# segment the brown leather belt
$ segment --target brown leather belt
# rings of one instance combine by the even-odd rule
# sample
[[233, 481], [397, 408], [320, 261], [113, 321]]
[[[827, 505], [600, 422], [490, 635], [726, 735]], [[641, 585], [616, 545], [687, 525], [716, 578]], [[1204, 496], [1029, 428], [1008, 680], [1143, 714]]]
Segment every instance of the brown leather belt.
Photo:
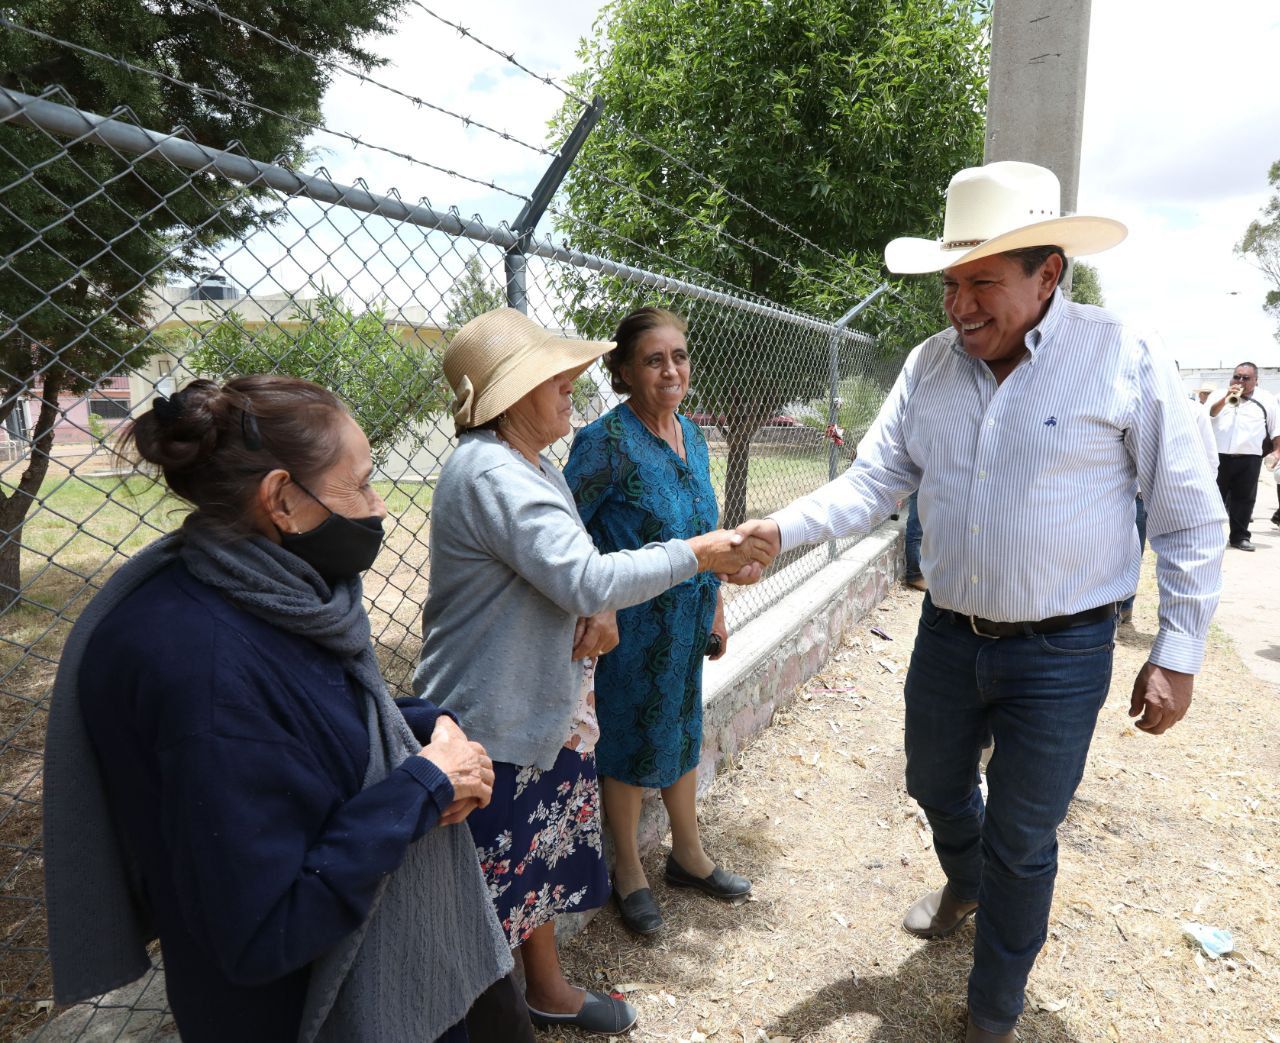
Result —
[[948, 617], [953, 624], [968, 626], [979, 636], [994, 638], [1019, 637], [1057, 632], [1073, 626], [1097, 622], [1116, 616], [1118, 611], [1118, 603], [1108, 603], [1095, 608], [1068, 615], [1057, 616], [1031, 622], [1001, 622], [959, 613], [934, 606], [941, 615]]

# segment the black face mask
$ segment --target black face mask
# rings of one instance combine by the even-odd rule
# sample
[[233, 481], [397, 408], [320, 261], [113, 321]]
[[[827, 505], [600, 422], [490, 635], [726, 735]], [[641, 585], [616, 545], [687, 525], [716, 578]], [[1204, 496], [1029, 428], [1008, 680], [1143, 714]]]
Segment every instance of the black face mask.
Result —
[[353, 579], [372, 565], [381, 548], [384, 535], [382, 519], [378, 517], [352, 519], [335, 513], [304, 486], [295, 480], [295, 484], [329, 511], [331, 515], [317, 527], [302, 533], [280, 533], [282, 546], [314, 568], [329, 585], [339, 581]]

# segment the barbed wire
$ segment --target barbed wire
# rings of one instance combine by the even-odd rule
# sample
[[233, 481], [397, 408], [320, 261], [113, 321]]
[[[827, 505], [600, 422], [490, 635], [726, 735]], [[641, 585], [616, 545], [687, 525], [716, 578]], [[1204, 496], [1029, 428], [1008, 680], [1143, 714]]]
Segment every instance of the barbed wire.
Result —
[[[581, 225], [598, 234], [626, 244], [666, 265], [672, 265], [689, 275], [718, 286], [722, 292], [784, 311], [791, 311], [788, 307], [742, 287], [722, 277], [714, 275], [687, 262], [637, 241], [616, 230], [606, 228], [578, 215], [568, 213], [552, 205], [547, 211], [564, 221]], [[566, 240], [564, 246], [569, 249], [574, 248]]]
[[[527, 202], [527, 196], [486, 180], [421, 159], [409, 153], [373, 143], [352, 134], [286, 114], [218, 90], [193, 84], [160, 70], [149, 69], [119, 57], [22, 25], [0, 12], [0, 24], [143, 75], [161, 79], [204, 96], [263, 113], [311, 131], [332, 135], [360, 147], [372, 149], [460, 180]], [[422, 105], [549, 157], [556, 153], [520, 140], [511, 134], [406, 93], [279, 38], [253, 24], [225, 12], [207, 0], [184, 0], [188, 5], [223, 18], [282, 47], [405, 98], [417, 105]], [[808, 281], [844, 296], [848, 290], [801, 268], [758, 245], [733, 234], [594, 168], [594, 175], [652, 205], [662, 207], [703, 230], [721, 236]], [[606, 112], [606, 118], [643, 143], [658, 151], [716, 190], [722, 192], [836, 262], [851, 268], [855, 267], [778, 220], [630, 129]], [[464, 27], [431, 10], [419, 0], [413, 3], [428, 15], [453, 28], [540, 82], [558, 86], [552, 78], [540, 75], [516, 59], [476, 36]], [[565, 95], [586, 104], [585, 100], [562, 88]]]
[[505, 52], [483, 40], [461, 24], [439, 14], [425, 5], [421, 0], [410, 0], [410, 3], [424, 13], [456, 31], [462, 36], [471, 40], [484, 49], [489, 51], [531, 77], [555, 89], [584, 107], [590, 106], [591, 102], [572, 91], [550, 76], [538, 73], [517, 60], [512, 52]]
[[476, 118], [459, 113], [380, 81], [357, 69], [353, 69], [333, 60], [309, 51], [289, 41], [280, 38], [256, 25], [224, 11], [215, 4], [204, 0], [182, 0], [186, 4], [233, 23], [299, 56], [304, 57], [406, 100], [420, 108], [426, 108], [457, 120], [467, 127], [476, 127], [504, 140], [512, 142], [530, 151], [552, 158], [557, 156], [558, 152], [527, 142], [508, 131], [493, 127]]
[[[847, 290], [797, 266], [754, 243], [750, 242], [705, 221], [672, 204], [646, 193], [634, 186], [626, 184], [595, 168], [588, 168], [597, 177], [622, 191], [630, 193], [651, 204], [662, 207], [698, 227], [727, 239], [739, 246], [765, 257], [799, 277], [843, 295], [847, 294]], [[855, 271], [859, 269], [845, 261], [847, 267]]]
[[[733, 191], [721, 182], [702, 173], [674, 154], [623, 123], [620, 118], [610, 113], [606, 105], [603, 118], [640, 143], [652, 149], [714, 190], [720, 192], [807, 246], [839, 264], [848, 264], [848, 260], [838, 256]], [[534, 71], [516, 59], [514, 53], [506, 52], [477, 36], [474, 32], [427, 7], [421, 0], [411, 0], [414, 6], [533, 78], [558, 90], [568, 98], [585, 107], [592, 103], [552, 77]]]
[[293, 124], [311, 131], [325, 133], [348, 141], [360, 147], [384, 153], [453, 178], [495, 191], [527, 203], [530, 197], [485, 180], [473, 177], [388, 147], [365, 141], [357, 136], [277, 111], [215, 89], [192, 84], [165, 72], [140, 66], [120, 57], [110, 55], [78, 43], [71, 42], [14, 21], [0, 9], [0, 25], [109, 63], [121, 68], [168, 82], [192, 91], [204, 97], [215, 98], [237, 107], [253, 110]]

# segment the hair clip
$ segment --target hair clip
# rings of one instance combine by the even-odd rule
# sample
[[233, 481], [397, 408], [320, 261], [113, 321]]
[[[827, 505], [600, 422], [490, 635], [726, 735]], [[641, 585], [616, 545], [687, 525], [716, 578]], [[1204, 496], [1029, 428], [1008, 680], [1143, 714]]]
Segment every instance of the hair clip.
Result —
[[262, 437], [255, 417], [246, 410], [242, 409], [241, 427], [242, 437], [245, 447], [251, 451], [260, 451], [263, 447]]

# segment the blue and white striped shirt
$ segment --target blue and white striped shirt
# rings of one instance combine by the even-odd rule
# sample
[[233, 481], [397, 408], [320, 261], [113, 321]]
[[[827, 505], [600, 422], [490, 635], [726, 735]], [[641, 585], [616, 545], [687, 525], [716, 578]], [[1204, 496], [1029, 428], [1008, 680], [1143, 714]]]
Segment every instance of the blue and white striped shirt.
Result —
[[937, 334], [913, 350], [846, 474], [771, 516], [779, 525], [783, 548], [868, 531], [895, 510], [897, 502], [916, 488], [924, 536], [920, 563], [936, 605], [998, 621], [1028, 621], [1079, 612], [1128, 597], [1135, 589], [1141, 561], [1134, 523], [1134, 497], [1141, 487], [1147, 511], [1147, 535], [1157, 555], [1160, 625], [1149, 660], [1170, 669], [1195, 674], [1202, 663], [1206, 633], [1219, 597], [1225, 511], [1175, 365], [1103, 309], [1067, 302], [1057, 290], [1044, 317], [1025, 337], [1029, 355], [998, 385], [985, 363], [965, 355], [953, 329]]

